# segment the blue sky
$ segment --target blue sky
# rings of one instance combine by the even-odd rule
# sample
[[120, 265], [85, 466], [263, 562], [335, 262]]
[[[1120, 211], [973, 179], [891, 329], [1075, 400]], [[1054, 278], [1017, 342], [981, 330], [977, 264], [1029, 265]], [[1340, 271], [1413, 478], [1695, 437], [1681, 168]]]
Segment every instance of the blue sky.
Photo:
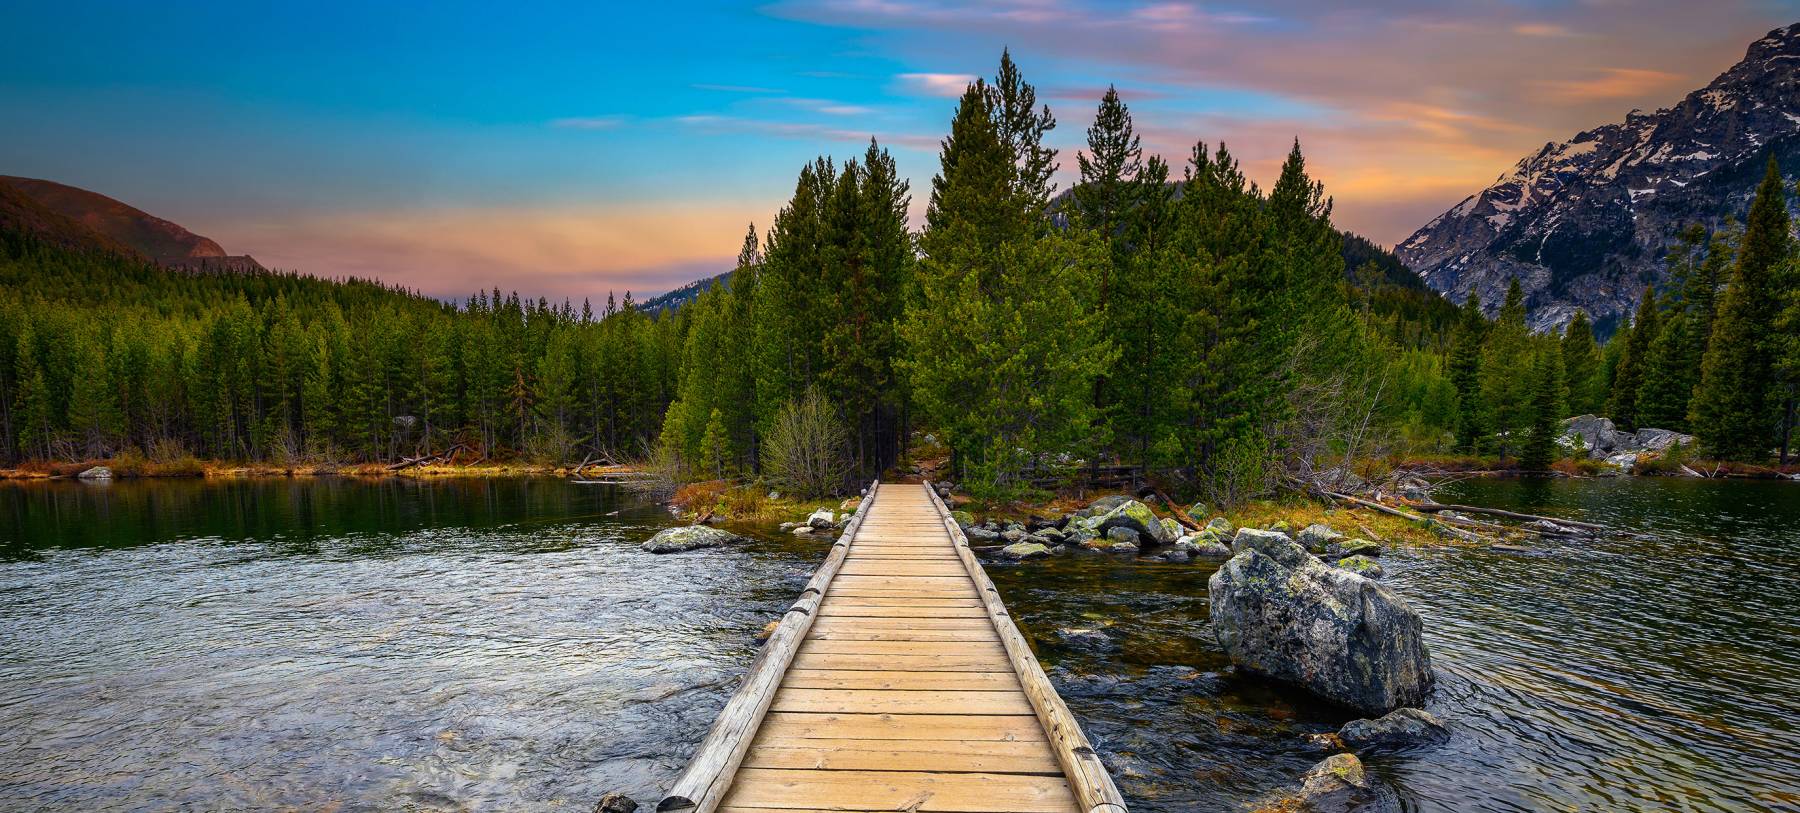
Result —
[[989, 73], [1007, 45], [1058, 117], [1065, 185], [1098, 94], [1115, 82], [1131, 105], [1148, 148], [1179, 161], [1196, 139], [1228, 140], [1254, 177], [1265, 178], [1296, 135], [1338, 203], [1339, 222], [1389, 244], [1498, 175], [1526, 152], [1639, 107], [1667, 106], [1729, 65], [1765, 30], [1800, 19], [1792, 3], [1713, 2], [1699, 15], [1688, 4], [1594, 0], [1568, 3], [1336, 3], [1319, 0], [1236, 4], [1027, 0], [967, 5], [919, 0], [784, 0], [775, 3], [475, 4], [14, 3], [1, 10], [0, 173], [49, 178], [106, 193], [278, 266], [325, 275], [375, 276], [448, 297], [497, 284], [551, 297], [657, 292], [728, 266], [747, 222], [765, 226], [790, 191], [797, 167], [817, 154], [854, 155], [871, 135], [890, 147], [922, 200], [957, 93], [970, 76]]

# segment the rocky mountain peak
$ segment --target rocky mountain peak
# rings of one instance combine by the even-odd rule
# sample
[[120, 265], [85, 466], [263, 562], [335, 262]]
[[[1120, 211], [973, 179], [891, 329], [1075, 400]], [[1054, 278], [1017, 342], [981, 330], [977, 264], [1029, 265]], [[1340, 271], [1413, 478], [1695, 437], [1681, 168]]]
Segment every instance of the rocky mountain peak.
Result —
[[1433, 288], [1460, 300], [1472, 291], [1490, 308], [1497, 307], [1511, 279], [1519, 279], [1526, 292], [1534, 328], [1558, 328], [1582, 308], [1604, 329], [1631, 312], [1644, 285], [1663, 280], [1665, 251], [1680, 229], [1696, 221], [1715, 228], [1729, 215], [1741, 216], [1771, 153], [1790, 174], [1800, 167], [1800, 23], [1773, 31], [1750, 45], [1743, 60], [1669, 108], [1648, 112], [1634, 110], [1622, 121], [1581, 132], [1564, 142], [1552, 142], [1523, 159], [1489, 186], [1423, 226], [1395, 250]]

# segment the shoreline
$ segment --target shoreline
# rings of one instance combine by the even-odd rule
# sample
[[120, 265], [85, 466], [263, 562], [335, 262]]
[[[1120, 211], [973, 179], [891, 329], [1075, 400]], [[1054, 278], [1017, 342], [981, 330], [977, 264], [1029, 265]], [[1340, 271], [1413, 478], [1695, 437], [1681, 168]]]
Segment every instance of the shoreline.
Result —
[[[279, 465], [275, 464], [188, 460], [167, 464], [102, 459], [77, 463], [30, 461], [16, 466], [0, 468], [0, 481], [52, 481], [79, 480], [81, 473], [96, 467], [106, 467], [111, 473], [102, 480], [128, 480], [151, 479], [163, 480], [346, 477], [364, 479], [402, 478], [420, 479], [525, 477], [548, 476], [571, 478], [576, 476], [574, 467], [541, 465], [516, 461], [469, 464], [424, 464], [393, 471], [387, 463]], [[629, 466], [588, 467], [581, 470], [586, 476], [595, 477], [632, 473], [636, 470]]]

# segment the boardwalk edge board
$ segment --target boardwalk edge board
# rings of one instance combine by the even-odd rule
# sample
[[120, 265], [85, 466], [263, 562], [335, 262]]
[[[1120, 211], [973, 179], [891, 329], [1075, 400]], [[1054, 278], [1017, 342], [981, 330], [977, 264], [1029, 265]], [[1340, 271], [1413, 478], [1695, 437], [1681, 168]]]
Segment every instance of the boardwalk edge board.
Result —
[[877, 480], [869, 486], [860, 505], [796, 601], [785, 613], [755, 658], [738, 690], [733, 694], [696, 751], [687, 768], [657, 806], [658, 813], [686, 812], [708, 813], [717, 809], [773, 700], [782, 679], [817, 615], [815, 611], [847, 556], [850, 545], [879, 494], [880, 484]]
[[996, 589], [971, 550], [966, 536], [934, 488], [927, 481], [926, 490], [986, 608], [1033, 709], [1049, 737], [1057, 758], [1083, 811], [1087, 813], [1127, 813], [1127, 807], [1104, 765], [1052, 684], [1004, 606]]

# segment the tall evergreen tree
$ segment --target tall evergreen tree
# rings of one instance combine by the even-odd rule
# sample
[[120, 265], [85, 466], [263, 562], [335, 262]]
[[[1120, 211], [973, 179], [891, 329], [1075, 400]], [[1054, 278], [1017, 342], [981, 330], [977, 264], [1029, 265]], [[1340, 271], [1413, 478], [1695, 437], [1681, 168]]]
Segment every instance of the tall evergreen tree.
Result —
[[1489, 326], [1476, 295], [1472, 290], [1464, 301], [1454, 333], [1449, 362], [1449, 377], [1457, 393], [1458, 404], [1455, 428], [1457, 447], [1467, 453], [1480, 453], [1488, 432], [1488, 423], [1480, 390], [1482, 352]]
[[1525, 439], [1520, 455], [1520, 466], [1526, 470], [1539, 471], [1548, 469], [1556, 456], [1556, 440], [1560, 430], [1561, 416], [1564, 409], [1562, 357], [1559, 347], [1546, 345], [1536, 352], [1531, 366], [1530, 397]]
[[1698, 440], [1707, 453], [1720, 459], [1754, 461], [1765, 458], [1774, 442], [1774, 406], [1770, 395], [1775, 383], [1774, 353], [1771, 346], [1779, 297], [1776, 288], [1782, 264], [1788, 261], [1792, 249], [1784, 184], [1773, 155], [1753, 201], [1729, 283], [1718, 306], [1711, 340], [1702, 365], [1702, 376], [1690, 417]]
[[1660, 331], [1660, 321], [1654, 289], [1647, 285], [1641, 294], [1639, 306], [1628, 333], [1624, 337], [1625, 344], [1614, 371], [1608, 403], [1608, 416], [1620, 430], [1635, 431], [1639, 425], [1638, 397], [1642, 387], [1651, 343]]
[[1496, 320], [1488, 331], [1481, 351], [1480, 374], [1480, 397], [1483, 413], [1488, 422], [1487, 429], [1497, 437], [1504, 437], [1500, 451], [1504, 454], [1518, 454], [1521, 439], [1527, 430], [1530, 416], [1531, 390], [1532, 340], [1526, 321], [1526, 307], [1521, 286], [1516, 278], [1510, 284]]
[[1047, 105], [1038, 107], [1034, 85], [1025, 82], [1009, 51], [1004, 49], [993, 85], [976, 84], [984, 94], [990, 120], [994, 123], [1001, 143], [1010, 158], [1014, 199], [1024, 215], [1040, 226], [1047, 224], [1040, 217], [1047, 207], [1055, 188], [1052, 178], [1058, 168], [1055, 149], [1044, 145], [1045, 136], [1055, 128], [1056, 122]]
[[1561, 342], [1563, 368], [1568, 392], [1569, 410], [1576, 414], [1598, 414], [1604, 406], [1604, 398], [1601, 388], [1601, 360], [1589, 320], [1584, 310], [1578, 310], [1566, 327]]

